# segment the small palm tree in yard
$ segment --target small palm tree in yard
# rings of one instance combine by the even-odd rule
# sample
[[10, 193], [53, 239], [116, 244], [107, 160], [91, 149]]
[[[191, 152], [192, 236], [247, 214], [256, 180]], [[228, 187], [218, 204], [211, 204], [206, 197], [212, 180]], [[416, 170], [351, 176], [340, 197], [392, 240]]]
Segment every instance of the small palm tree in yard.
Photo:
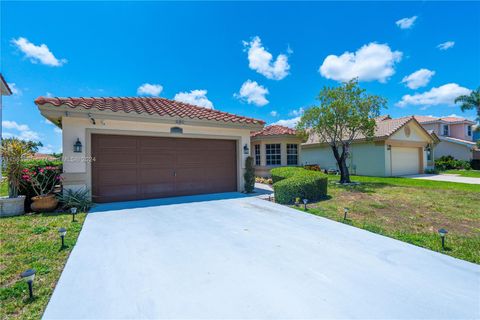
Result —
[[476, 109], [477, 115], [477, 120], [479, 120], [480, 122], [480, 87], [476, 88], [478, 89], [471, 91], [472, 92], [468, 95], [462, 95], [458, 97], [455, 99], [455, 103], [461, 103], [461, 110], [464, 111], [469, 110]]
[[31, 146], [23, 141], [15, 138], [7, 139], [2, 142], [1, 152], [3, 160], [3, 163], [8, 182], [8, 190], [9, 198], [14, 198], [18, 197], [19, 190], [22, 183], [22, 174], [23, 166], [22, 162], [25, 158], [33, 153]]

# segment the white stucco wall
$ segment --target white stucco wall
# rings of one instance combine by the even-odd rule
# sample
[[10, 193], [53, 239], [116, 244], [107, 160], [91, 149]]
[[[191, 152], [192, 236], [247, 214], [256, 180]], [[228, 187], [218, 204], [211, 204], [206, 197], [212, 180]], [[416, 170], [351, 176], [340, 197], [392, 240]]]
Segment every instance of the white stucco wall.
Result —
[[[249, 155], [244, 155], [243, 151], [243, 147], [246, 143], [250, 147], [250, 129], [236, 128], [215, 127], [192, 125], [188, 125], [188, 121], [181, 125], [166, 123], [114, 120], [97, 120], [94, 126], [90, 120], [85, 118], [69, 117], [62, 117], [62, 123], [63, 129], [62, 136], [64, 163], [64, 187], [75, 189], [85, 187], [91, 188], [91, 164], [87, 161], [90, 156], [90, 138], [92, 133], [118, 134], [152, 136], [161, 136], [191, 138], [220, 139], [228, 139], [237, 140], [237, 161], [238, 165], [237, 174], [238, 191], [243, 191], [244, 181], [243, 176], [245, 165], [245, 158]], [[78, 137], [83, 145], [82, 153], [73, 153], [73, 146]], [[183, 134], [170, 134], [170, 128], [176, 126], [183, 128]]]
[[441, 157], [450, 155], [459, 160], [467, 160], [467, 161], [471, 160], [473, 156], [473, 152], [466, 146], [456, 143], [446, 141], [442, 141], [435, 147], [435, 160]]
[[[356, 143], [351, 146], [350, 151], [350, 157], [347, 161], [350, 171], [350, 173], [359, 175], [380, 176], [384, 176], [386, 171], [385, 164], [385, 153], [386, 147], [383, 145], [377, 145], [373, 142], [368, 142], [364, 143]], [[308, 146], [303, 146], [301, 152], [300, 159], [302, 164], [317, 164], [323, 169], [338, 169], [337, 163], [330, 147], [326, 146], [312, 148]]]

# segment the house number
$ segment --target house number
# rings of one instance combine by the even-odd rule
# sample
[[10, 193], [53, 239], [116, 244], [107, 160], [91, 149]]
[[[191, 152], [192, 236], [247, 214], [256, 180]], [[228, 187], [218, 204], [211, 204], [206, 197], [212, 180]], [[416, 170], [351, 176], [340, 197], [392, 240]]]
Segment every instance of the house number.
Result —
[[176, 124], [184, 124], [184, 120], [176, 120]]

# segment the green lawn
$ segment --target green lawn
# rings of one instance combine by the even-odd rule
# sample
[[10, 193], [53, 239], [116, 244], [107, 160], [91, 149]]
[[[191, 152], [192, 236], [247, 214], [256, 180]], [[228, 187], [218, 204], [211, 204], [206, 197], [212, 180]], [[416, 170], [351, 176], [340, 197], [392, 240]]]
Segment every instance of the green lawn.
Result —
[[[480, 264], [480, 209], [479, 205], [480, 187], [472, 185], [402, 178], [352, 177], [353, 181], [362, 182], [357, 186], [341, 186], [336, 183], [338, 176], [329, 176], [329, 198], [319, 202], [310, 204], [308, 212], [334, 220], [342, 222], [377, 233], [476, 263]], [[446, 228], [449, 232], [446, 239], [447, 249], [442, 252], [440, 239], [436, 231], [441, 228]], [[351, 208], [347, 221], [343, 221], [343, 207]]]
[[480, 178], [480, 170], [447, 170], [440, 173], [453, 174], [457, 174], [463, 177], [469, 177]]
[[[72, 222], [71, 214], [53, 213], [44, 213], [42, 214], [29, 214], [16, 217], [0, 218], [0, 319], [40, 319], [53, 291], [71, 251], [75, 244], [85, 218], [86, 214], [80, 214], [76, 215], [77, 222]], [[34, 283], [34, 300], [29, 300], [28, 295], [28, 285], [19, 279], [19, 274], [32, 267], [37, 271]], [[66, 248], [60, 250], [61, 244], [58, 232], [59, 227], [65, 227], [67, 231], [65, 242]]]

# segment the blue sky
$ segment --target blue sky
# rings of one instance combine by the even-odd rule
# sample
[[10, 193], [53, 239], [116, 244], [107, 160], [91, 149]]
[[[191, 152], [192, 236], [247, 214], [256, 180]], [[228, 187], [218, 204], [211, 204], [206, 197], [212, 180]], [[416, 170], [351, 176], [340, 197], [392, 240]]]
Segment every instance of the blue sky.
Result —
[[361, 84], [369, 93], [381, 95], [388, 99], [388, 114], [394, 117], [415, 114], [442, 116], [454, 114], [474, 118], [474, 112], [463, 113], [452, 102], [454, 96], [478, 87], [480, 82], [480, 3], [418, 2], [395, 3], [389, 2], [307, 2], [303, 3], [245, 2], [174, 3], [170, 2], [11, 2], [1, 1], [1, 72], [17, 93], [4, 99], [3, 134], [38, 139], [45, 145], [42, 151], [59, 152], [61, 145], [61, 133], [41, 117], [33, 101], [37, 96], [120, 96], [153, 95], [197, 103], [220, 110], [263, 119], [269, 123], [278, 122], [291, 125], [304, 109], [316, 103], [315, 97], [324, 85], [333, 86], [353, 76], [359, 77]]

